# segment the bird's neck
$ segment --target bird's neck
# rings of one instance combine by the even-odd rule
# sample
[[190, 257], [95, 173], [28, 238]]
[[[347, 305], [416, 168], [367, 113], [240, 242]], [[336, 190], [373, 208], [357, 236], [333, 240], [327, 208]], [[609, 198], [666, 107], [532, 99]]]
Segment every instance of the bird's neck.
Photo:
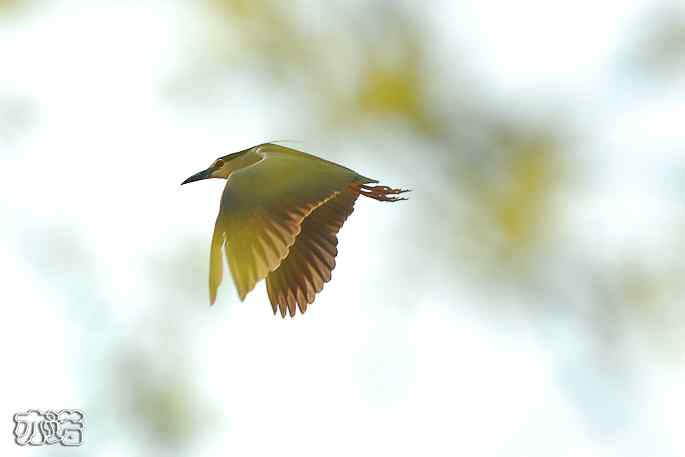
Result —
[[248, 150], [243, 154], [229, 161], [221, 170], [217, 177], [228, 179], [233, 172], [246, 168], [262, 160], [262, 156], [256, 153], [252, 150]]

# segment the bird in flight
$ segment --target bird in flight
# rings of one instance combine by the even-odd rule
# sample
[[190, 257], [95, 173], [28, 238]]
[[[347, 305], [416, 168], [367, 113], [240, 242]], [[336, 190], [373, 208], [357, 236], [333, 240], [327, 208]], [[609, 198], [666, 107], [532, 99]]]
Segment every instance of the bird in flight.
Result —
[[337, 233], [353, 210], [354, 203], [360, 195], [386, 202], [405, 200], [397, 195], [408, 191], [374, 184], [379, 182], [363, 176], [352, 170], [301, 151], [271, 143], [265, 143], [215, 159], [210, 167], [186, 179], [183, 184], [211, 178], [227, 179], [211, 243], [209, 282], [210, 304], [215, 304], [218, 289], [222, 281], [225, 255], [241, 302], [258, 282], [266, 278], [266, 287], [274, 314], [279, 310], [282, 317], [288, 312], [293, 318], [297, 308], [303, 313], [330, 279], [337, 253]]

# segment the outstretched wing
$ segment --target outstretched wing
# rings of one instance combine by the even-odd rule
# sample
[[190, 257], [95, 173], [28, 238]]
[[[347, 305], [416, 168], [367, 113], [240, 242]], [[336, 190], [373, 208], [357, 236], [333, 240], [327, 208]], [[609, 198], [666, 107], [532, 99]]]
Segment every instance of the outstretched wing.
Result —
[[354, 183], [366, 179], [348, 169], [295, 150], [267, 144], [258, 147], [255, 151], [263, 159], [253, 165], [235, 172], [229, 178], [222, 197], [220, 212], [217, 219], [212, 243], [210, 265], [210, 302], [214, 303], [217, 291], [222, 279], [223, 252], [227, 257], [229, 267], [241, 301], [252, 290], [257, 283], [278, 267], [285, 258], [300, 232], [302, 221], [314, 210]]
[[286, 257], [277, 269], [267, 276], [267, 290], [274, 314], [279, 309], [284, 318], [287, 308], [291, 317], [295, 315], [297, 306], [302, 314], [314, 300], [316, 295], [331, 278], [331, 274], [336, 265], [335, 258], [337, 254], [337, 233], [352, 212], [358, 193], [346, 189], [314, 210], [301, 224], [301, 231]]

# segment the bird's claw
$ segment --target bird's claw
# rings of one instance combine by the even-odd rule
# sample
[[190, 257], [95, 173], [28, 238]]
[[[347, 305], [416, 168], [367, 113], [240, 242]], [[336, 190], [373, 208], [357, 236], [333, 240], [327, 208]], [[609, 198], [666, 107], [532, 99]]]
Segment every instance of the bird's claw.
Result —
[[408, 200], [404, 197], [397, 197], [396, 195], [404, 193], [411, 191], [407, 189], [394, 189], [387, 186], [373, 186], [363, 185], [359, 191], [359, 193], [368, 197], [373, 198], [379, 201], [390, 202], [395, 202], [403, 200]]

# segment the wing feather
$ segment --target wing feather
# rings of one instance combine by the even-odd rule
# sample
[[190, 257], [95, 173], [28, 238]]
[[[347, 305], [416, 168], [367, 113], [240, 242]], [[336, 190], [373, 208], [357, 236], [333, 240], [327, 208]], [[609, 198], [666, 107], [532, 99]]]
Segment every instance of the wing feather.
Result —
[[286, 257], [275, 271], [270, 272], [267, 278], [267, 290], [273, 309], [279, 308], [284, 318], [286, 307], [291, 317], [296, 313], [295, 304], [303, 314], [309, 305], [313, 302], [316, 295], [331, 278], [331, 274], [336, 265], [335, 260], [337, 253], [337, 234], [342, 226], [353, 210], [354, 204], [359, 194], [347, 189], [314, 210], [301, 224], [301, 231]]
[[215, 228], [212, 239], [212, 242], [210, 254], [210, 271], [209, 280], [210, 300], [210, 304], [214, 304], [216, 300], [217, 290], [223, 279], [223, 263], [225, 239], [223, 232]]

